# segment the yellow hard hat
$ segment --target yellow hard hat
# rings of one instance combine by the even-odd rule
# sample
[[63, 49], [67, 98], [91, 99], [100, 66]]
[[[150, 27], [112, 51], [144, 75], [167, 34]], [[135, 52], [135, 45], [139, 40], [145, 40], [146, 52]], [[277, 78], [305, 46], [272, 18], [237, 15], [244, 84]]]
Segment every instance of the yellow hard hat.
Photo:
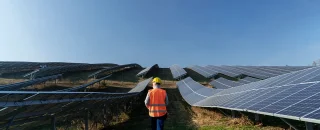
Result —
[[153, 80], [153, 82], [161, 84], [161, 79], [159, 77], [155, 77]]

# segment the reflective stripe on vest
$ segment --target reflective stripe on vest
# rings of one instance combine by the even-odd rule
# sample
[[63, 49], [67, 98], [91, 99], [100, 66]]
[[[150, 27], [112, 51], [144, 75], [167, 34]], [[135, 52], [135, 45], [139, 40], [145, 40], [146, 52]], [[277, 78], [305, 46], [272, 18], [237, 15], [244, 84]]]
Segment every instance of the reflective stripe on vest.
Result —
[[148, 106], [166, 106], [166, 104], [151, 104]]
[[166, 99], [166, 91], [162, 89], [158, 88], [157, 89], [153, 89], [149, 91], [149, 97], [150, 99], [148, 107], [149, 109], [149, 115], [152, 117], [159, 117], [165, 115], [167, 113], [165, 101]]
[[157, 110], [153, 111], [148, 111], [153, 113], [160, 112], [158, 113], [164, 112], [168, 112], [165, 110]]

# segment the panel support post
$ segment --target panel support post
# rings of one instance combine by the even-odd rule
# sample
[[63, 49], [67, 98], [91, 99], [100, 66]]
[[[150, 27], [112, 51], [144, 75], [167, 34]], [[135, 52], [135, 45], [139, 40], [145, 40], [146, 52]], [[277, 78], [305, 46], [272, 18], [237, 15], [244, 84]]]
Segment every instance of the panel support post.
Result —
[[56, 130], [56, 119], [54, 115], [52, 118], [51, 116], [51, 126], [52, 124], [51, 130]]
[[297, 128], [290, 123], [286, 120], [282, 118], [280, 118], [281, 120], [287, 124], [292, 128], [295, 130], [298, 130], [298, 128]]
[[315, 130], [313, 128], [313, 124], [308, 122], [305, 122], [306, 128], [306, 130]]
[[233, 118], [237, 117], [235, 115], [235, 111], [231, 110], [231, 114], [232, 118]]
[[226, 113], [221, 110], [222, 109], [217, 108], [218, 110], [226, 116], [228, 116]]
[[255, 114], [255, 123], [259, 123], [260, 122], [260, 118], [259, 114]]
[[14, 116], [7, 125], [6, 130], [10, 130], [9, 129], [13, 122], [15, 118], [15, 116]]
[[85, 120], [85, 130], [89, 130], [88, 117], [89, 119], [89, 111], [86, 111]]

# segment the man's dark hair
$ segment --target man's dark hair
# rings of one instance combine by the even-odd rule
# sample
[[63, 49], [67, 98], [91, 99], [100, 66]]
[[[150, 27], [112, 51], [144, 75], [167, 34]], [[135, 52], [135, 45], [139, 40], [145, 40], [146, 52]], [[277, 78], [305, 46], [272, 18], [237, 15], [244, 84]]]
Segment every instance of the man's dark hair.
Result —
[[155, 83], [158, 85], [160, 85], [160, 83]]

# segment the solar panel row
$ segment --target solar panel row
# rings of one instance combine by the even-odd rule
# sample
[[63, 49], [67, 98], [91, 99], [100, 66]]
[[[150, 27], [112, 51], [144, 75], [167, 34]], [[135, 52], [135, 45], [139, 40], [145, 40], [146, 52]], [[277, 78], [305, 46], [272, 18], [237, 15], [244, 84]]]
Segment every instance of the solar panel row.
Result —
[[246, 77], [242, 79], [239, 79], [239, 82], [245, 84], [252, 82], [255, 82], [260, 80], [255, 78], [250, 77]]
[[69, 88], [61, 90], [58, 90], [58, 92], [67, 91], [79, 91], [84, 89], [90, 86], [95, 84], [96, 83], [106, 79], [110, 77], [112, 75], [108, 75], [108, 76], [103, 77], [99, 79], [97, 79], [93, 81], [86, 84], [81, 85], [76, 87]]
[[128, 69], [136, 67], [141, 67], [140, 65], [136, 64], [124, 64], [126, 65], [121, 65], [109, 68], [105, 68], [97, 71], [89, 75], [88, 77], [98, 77], [96, 76], [103, 73], [104, 74], [108, 73], [106, 74], [112, 74], [110, 73], [121, 71], [125, 69]]
[[184, 69], [177, 65], [173, 65], [171, 66], [170, 67], [170, 68], [172, 75], [174, 79], [178, 79], [181, 78], [187, 74], [187, 73]]
[[[53, 114], [57, 115], [60, 113], [64, 115], [68, 115], [68, 112], [73, 111], [71, 116], [78, 112], [82, 112], [87, 109], [93, 106], [96, 107], [102, 103], [100, 102], [115, 102], [120, 99], [135, 96], [139, 94], [143, 91], [153, 78], [150, 78], [137, 84], [135, 88], [131, 89], [128, 93], [115, 93], [93, 92], [40, 92], [18, 91], [0, 91], [0, 95], [5, 95], [5, 98], [0, 98], [0, 106], [5, 107], [14, 108], [12, 109], [4, 109], [0, 110], [0, 115], [1, 119], [5, 119], [0, 121], [0, 125], [6, 125], [13, 117], [17, 124], [19, 124], [19, 121], [23, 120], [25, 121], [21, 123], [33, 121], [31, 120], [24, 120], [24, 118], [32, 118], [45, 117]], [[4, 100], [8, 98], [10, 100]], [[10, 93], [10, 95], [6, 94]]]
[[206, 98], [222, 91], [221, 89], [214, 89], [206, 87], [205, 87], [192, 79], [193, 78], [188, 77], [178, 82], [177, 83], [178, 88], [181, 94], [185, 101], [191, 105], [192, 105], [200, 101], [205, 99]]
[[0, 91], [12, 91], [20, 89], [26, 87], [41, 83], [45, 82], [49, 80], [54, 80], [62, 76], [63, 75], [59, 74], [57, 75], [56, 75], [40, 78], [26, 81], [22, 82], [15, 83], [11, 84], [5, 85], [0, 86]]
[[226, 75], [230, 77], [236, 77], [241, 75], [241, 73], [234, 71], [233, 71], [229, 69], [224, 68], [226, 67], [216, 66], [208, 65], [210, 66], [205, 66], [205, 68], [207, 68], [211, 70], [216, 71], [218, 73]]
[[68, 72], [74, 72], [86, 70], [91, 70], [100, 69], [105, 67], [109, 67], [111, 65], [107, 64], [79, 64], [75, 65], [60, 66], [56, 67], [50, 67], [39, 69], [39, 71], [35, 73], [35, 77], [42, 77], [50, 75], [61, 74]]
[[[300, 70], [309, 67], [286, 67], [286, 68], [274, 66], [264, 66], [260, 67], [256, 66], [217, 66], [209, 65], [201, 68], [205, 68], [208, 70], [203, 71], [199, 71], [199, 69], [201, 67], [197, 67], [198, 69], [192, 69], [194, 70], [200, 74], [206, 77], [208, 77], [208, 74], [204, 73], [206, 72], [211, 74], [212, 75], [218, 74], [218, 73], [226, 75], [230, 77], [241, 77], [241, 75], [244, 75], [253, 77], [261, 79], [264, 79], [287, 73], [294, 71]], [[214, 71], [212, 72], [209, 71]]]
[[139, 77], [139, 76], [143, 76], [147, 75], [148, 72], [155, 68], [159, 68], [160, 67], [156, 64], [150, 67], [148, 67], [139, 72], [136, 76]]
[[[0, 73], [10, 73], [14, 72], [31, 71], [37, 69], [42, 65], [46, 65], [48, 67], [67, 66], [68, 65], [76, 65], [85, 64], [83, 63], [72, 63], [54, 62], [0, 62]], [[111, 64], [109, 65], [113, 65], [115, 64]]]
[[225, 89], [238, 86], [245, 84], [240, 82], [230, 80], [220, 77], [220, 78], [212, 80], [209, 84], [215, 87], [215, 88], [224, 89]]
[[[217, 93], [206, 97], [201, 96], [202, 94], [195, 91], [201, 87], [204, 88], [204, 86], [195, 85], [195, 83], [190, 83], [190, 79], [185, 79], [177, 83], [181, 94], [185, 98], [194, 100], [191, 101], [185, 100], [194, 106], [213, 107], [224, 108], [233, 110], [246, 111], [285, 118], [305, 121], [309, 122], [320, 123], [320, 84], [320, 66], [315, 68], [310, 68], [303, 70], [293, 72], [263, 80], [227, 89], [221, 90]], [[185, 93], [187, 91], [190, 93]]]
[[187, 68], [189, 68], [205, 77], [206, 78], [211, 78], [215, 76], [217, 74], [219, 74], [215, 71], [211, 70], [207, 68], [196, 65], [192, 66]]
[[115, 98], [121, 98], [127, 96], [132, 96], [132, 94], [124, 93], [114, 93], [94, 92], [40, 92], [20, 91], [0, 91], [0, 96], [2, 96], [4, 100], [0, 100], [0, 106], [5, 107], [21, 106], [32, 105], [47, 104], [51, 104], [69, 102], [83, 101], [94, 100], [105, 100]]

